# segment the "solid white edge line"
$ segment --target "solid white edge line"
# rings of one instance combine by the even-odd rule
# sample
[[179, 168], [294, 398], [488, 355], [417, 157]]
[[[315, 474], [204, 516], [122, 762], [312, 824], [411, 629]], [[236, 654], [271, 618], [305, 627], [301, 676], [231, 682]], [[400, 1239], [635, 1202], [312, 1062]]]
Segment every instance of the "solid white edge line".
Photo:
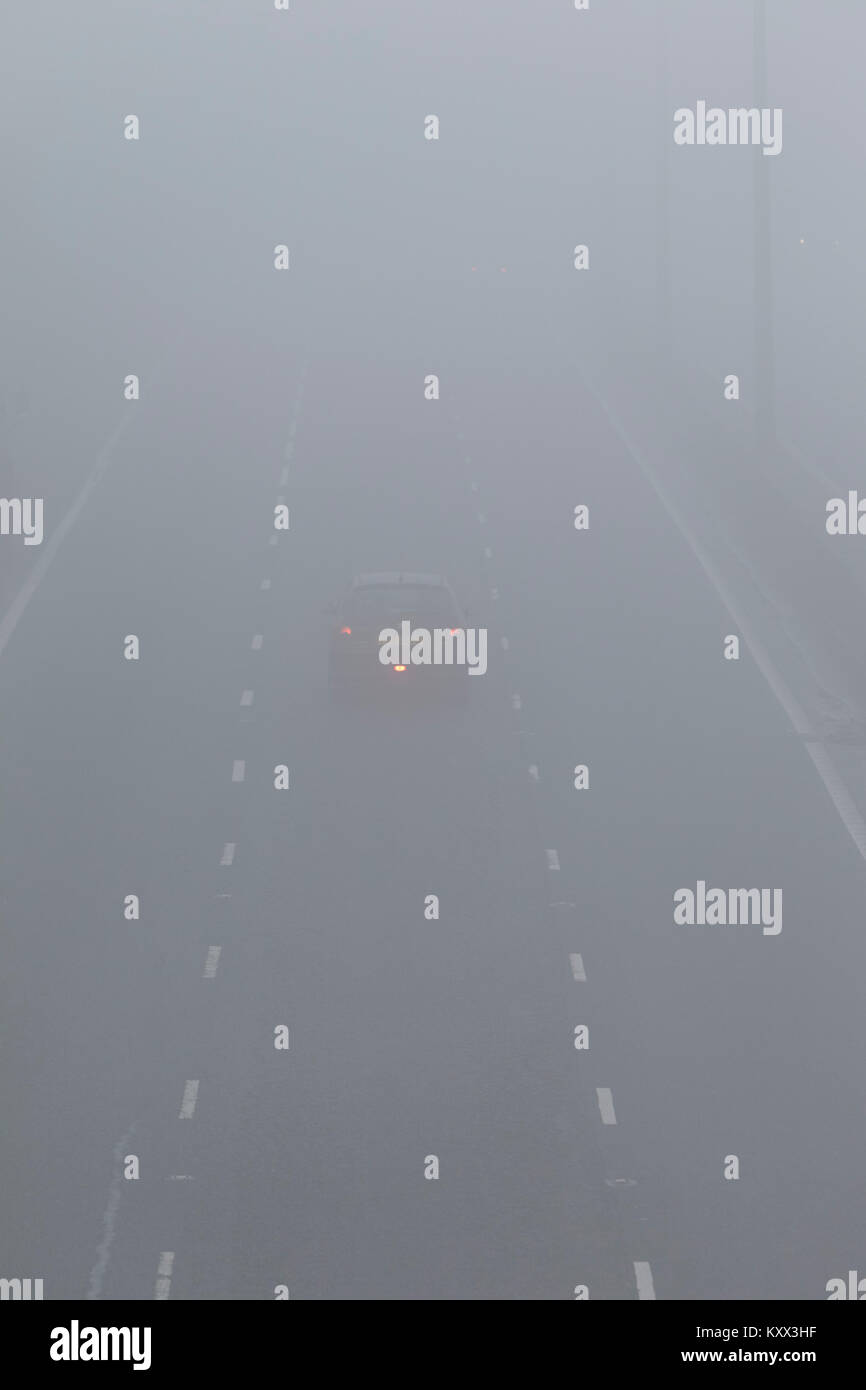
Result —
[[93, 467], [76, 499], [60, 522], [47, 542], [30, 575], [17, 594], [0, 622], [0, 654], [4, 650], [32, 598], [49, 569], [63, 541], [79, 517], [91, 493], [109, 464], [112, 451], [138, 411], [131, 410], [126, 413], [99, 452]]
[[760, 671], [805, 747], [844, 825], [861, 856], [866, 861], [866, 822], [831, 760], [822, 746], [817, 744], [807, 716], [776, 670], [764, 648], [738, 610], [725, 582], [691, 531], [676, 506], [669, 498], [654, 473], [604, 398], [583, 371], [579, 369], [591, 391], [599, 402], [609, 422], [650, 483], [660, 500], [684, 538], [739, 629]]
[[97, 1259], [91, 1272], [87, 1296], [87, 1300], [98, 1300], [101, 1296], [104, 1277], [108, 1266], [111, 1247], [115, 1234], [123, 1184], [123, 1161], [128, 1149], [134, 1130], [132, 1125], [125, 1135], [118, 1142], [113, 1152], [114, 1171], [105, 1212], [103, 1218], [103, 1237], [97, 1250]]

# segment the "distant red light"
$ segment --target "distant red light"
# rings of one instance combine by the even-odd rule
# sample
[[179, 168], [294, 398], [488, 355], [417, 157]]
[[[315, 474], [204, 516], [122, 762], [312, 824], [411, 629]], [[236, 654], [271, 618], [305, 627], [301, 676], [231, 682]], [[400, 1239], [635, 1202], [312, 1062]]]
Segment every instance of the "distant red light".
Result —
[[351, 635], [351, 627], [344, 626], [341, 630], [341, 635]]

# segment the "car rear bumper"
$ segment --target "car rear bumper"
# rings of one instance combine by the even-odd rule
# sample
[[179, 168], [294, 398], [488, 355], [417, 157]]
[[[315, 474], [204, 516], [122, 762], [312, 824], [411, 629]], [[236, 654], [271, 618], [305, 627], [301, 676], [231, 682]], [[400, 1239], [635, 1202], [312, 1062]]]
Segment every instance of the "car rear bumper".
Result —
[[468, 691], [469, 682], [468, 671], [465, 666], [447, 665], [407, 666], [403, 671], [381, 663], [365, 654], [358, 657], [348, 653], [332, 654], [329, 666], [329, 684], [332, 689], [342, 691], [393, 691], [395, 698], [425, 693], [448, 692], [463, 694]]

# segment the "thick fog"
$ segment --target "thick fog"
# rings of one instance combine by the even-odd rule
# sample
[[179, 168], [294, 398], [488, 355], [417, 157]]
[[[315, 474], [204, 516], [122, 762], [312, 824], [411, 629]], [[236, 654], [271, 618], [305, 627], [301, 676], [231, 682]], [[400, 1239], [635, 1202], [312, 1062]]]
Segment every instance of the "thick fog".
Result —
[[[0, 19], [4, 236], [0, 349], [0, 1020], [5, 1121], [0, 1139], [2, 1295], [109, 1300], [827, 1300], [863, 1265], [863, 902], [866, 885], [866, 520], [863, 255], [866, 9], [844, 0], [398, 0], [27, 0]], [[486, 670], [456, 683], [410, 655], [400, 672], [378, 660], [374, 616], [398, 613], [399, 594], [354, 633], [343, 606], [358, 575], [441, 575], [454, 599], [429, 601], [447, 627], [484, 634]]]

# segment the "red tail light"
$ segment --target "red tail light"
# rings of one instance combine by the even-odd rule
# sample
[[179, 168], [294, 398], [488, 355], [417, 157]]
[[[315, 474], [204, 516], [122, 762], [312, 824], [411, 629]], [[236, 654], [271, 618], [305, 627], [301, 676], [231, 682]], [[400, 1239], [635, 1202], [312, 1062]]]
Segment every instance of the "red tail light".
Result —
[[351, 635], [351, 627], [345, 626], [340, 630], [340, 635]]

